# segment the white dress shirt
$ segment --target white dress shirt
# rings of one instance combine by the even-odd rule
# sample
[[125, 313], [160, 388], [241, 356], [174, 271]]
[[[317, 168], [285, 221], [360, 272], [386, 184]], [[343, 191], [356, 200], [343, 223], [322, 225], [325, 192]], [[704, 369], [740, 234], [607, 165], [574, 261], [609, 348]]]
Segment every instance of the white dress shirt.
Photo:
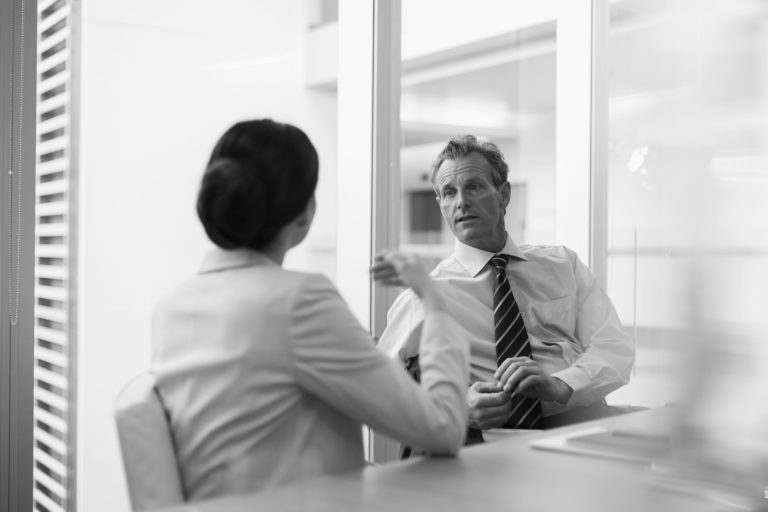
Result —
[[337, 473], [364, 467], [361, 424], [429, 452], [455, 453], [463, 443], [466, 426], [465, 396], [468, 376], [468, 343], [457, 336], [458, 325], [443, 312], [427, 316], [420, 340], [424, 378], [420, 386], [411, 379], [400, 364], [378, 350], [368, 332], [362, 328], [332, 284], [324, 276], [285, 270], [258, 252], [244, 250], [226, 251], [217, 249], [208, 254], [200, 271], [157, 305], [152, 326], [153, 355], [151, 369], [168, 412], [184, 486], [189, 500], [258, 490], [325, 473]]
[[[561, 246], [516, 246], [508, 235], [506, 244], [501, 253], [511, 255], [506, 272], [526, 326], [534, 360], [549, 374], [560, 379], [573, 389], [573, 394], [566, 405], [542, 400], [543, 415], [548, 416], [560, 413], [577, 406], [595, 403], [614, 390], [628, 382], [634, 359], [634, 343], [624, 330], [610, 300], [589, 270], [571, 249]], [[431, 274], [437, 281], [449, 303], [450, 314], [459, 324], [460, 336], [470, 342], [470, 381], [495, 381], [493, 375], [497, 368], [493, 324], [493, 294], [495, 274], [489, 262], [494, 253], [477, 249], [456, 241], [453, 254], [438, 264]], [[417, 354], [423, 314], [419, 299], [408, 289], [400, 295], [389, 310], [387, 326], [378, 345], [391, 356], [404, 360]]]

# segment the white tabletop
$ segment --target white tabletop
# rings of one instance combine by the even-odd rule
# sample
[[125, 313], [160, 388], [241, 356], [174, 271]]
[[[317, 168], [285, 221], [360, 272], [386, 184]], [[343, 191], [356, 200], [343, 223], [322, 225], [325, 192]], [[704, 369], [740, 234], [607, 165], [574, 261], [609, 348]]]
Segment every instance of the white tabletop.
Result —
[[515, 510], [557, 512], [610, 512], [712, 510], [710, 505], [691, 495], [659, 491], [652, 483], [650, 464], [535, 449], [530, 444], [534, 439], [596, 427], [646, 429], [662, 431], [672, 424], [674, 412], [667, 407], [594, 421], [561, 429], [512, 436], [508, 439], [464, 448], [456, 458], [420, 458], [373, 467], [357, 473], [323, 477], [257, 493], [202, 502], [165, 510], [164, 512], [321, 511], [333, 512], [344, 511], [474, 511], [491, 512]]

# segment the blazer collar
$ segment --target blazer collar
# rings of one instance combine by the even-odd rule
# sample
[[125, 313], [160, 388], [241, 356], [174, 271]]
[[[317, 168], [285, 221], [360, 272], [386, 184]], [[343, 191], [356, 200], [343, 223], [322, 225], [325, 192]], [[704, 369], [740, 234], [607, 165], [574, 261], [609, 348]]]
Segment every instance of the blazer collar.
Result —
[[207, 252], [199, 269], [199, 273], [204, 273], [215, 272], [234, 268], [250, 266], [271, 266], [278, 267], [279, 265], [262, 253], [248, 249], [225, 250], [220, 248], [214, 248]]
[[523, 253], [507, 234], [505, 245], [498, 253], [489, 252], [465, 244], [456, 239], [454, 247], [454, 256], [472, 277], [476, 277], [495, 254], [505, 254], [520, 260], [527, 260]]

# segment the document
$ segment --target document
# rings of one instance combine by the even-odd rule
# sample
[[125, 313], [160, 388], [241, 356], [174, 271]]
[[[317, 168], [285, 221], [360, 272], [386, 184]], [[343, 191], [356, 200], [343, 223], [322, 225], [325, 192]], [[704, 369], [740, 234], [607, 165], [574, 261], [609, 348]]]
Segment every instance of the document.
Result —
[[531, 441], [531, 446], [538, 449], [549, 450], [593, 456], [611, 458], [644, 463], [650, 463], [661, 458], [668, 452], [670, 445], [670, 437], [654, 432], [622, 428], [610, 429], [599, 427], [594, 427], [583, 430], [536, 439]]

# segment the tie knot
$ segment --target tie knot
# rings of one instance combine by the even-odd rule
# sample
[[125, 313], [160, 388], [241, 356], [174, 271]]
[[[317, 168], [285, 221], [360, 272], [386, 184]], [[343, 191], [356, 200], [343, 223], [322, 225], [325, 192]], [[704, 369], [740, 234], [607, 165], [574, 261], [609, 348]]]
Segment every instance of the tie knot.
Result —
[[497, 274], [505, 274], [509, 256], [502, 254], [497, 254], [492, 257], [490, 261], [495, 270]]

